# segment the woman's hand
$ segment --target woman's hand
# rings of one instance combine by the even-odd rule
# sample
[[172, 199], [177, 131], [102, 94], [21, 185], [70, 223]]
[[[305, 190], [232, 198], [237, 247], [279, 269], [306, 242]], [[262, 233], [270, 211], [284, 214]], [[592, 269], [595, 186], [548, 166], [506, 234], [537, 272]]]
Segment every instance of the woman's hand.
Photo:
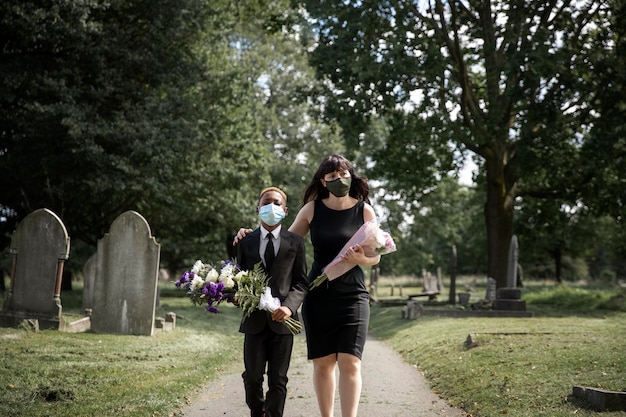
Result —
[[358, 244], [351, 246], [341, 255], [342, 260], [349, 263], [353, 264], [357, 264], [361, 263], [366, 257], [363, 248]]
[[380, 260], [380, 255], [376, 255], [375, 257], [368, 257], [365, 252], [361, 245], [357, 244], [348, 248], [341, 256], [342, 260], [351, 264], [357, 264], [367, 266], [376, 265]]
[[246, 228], [240, 228], [235, 237], [232, 244], [234, 246], [236, 246], [240, 240], [242, 240], [245, 236], [253, 231], [252, 229]]

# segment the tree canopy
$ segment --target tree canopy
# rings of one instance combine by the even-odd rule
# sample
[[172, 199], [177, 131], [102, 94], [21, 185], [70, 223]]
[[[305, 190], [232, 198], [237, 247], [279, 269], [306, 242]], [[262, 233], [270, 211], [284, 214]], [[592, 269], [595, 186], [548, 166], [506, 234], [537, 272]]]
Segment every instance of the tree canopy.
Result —
[[[289, 196], [288, 226], [298, 210], [304, 188], [323, 155], [343, 152], [371, 182], [374, 209], [399, 242], [399, 252], [381, 262], [381, 272], [405, 274], [444, 264], [452, 243], [459, 248], [459, 268], [465, 272], [486, 271], [503, 282], [510, 233], [538, 241], [547, 252], [596, 257], [596, 269], [624, 248], [603, 257], [572, 241], [578, 232], [595, 239], [594, 227], [604, 231], [624, 220], [624, 134], [626, 78], [622, 2], [526, 1], [331, 1], [298, 3], [287, 0], [211, 1], [115, 0], [86, 2], [11, 0], [0, 3], [0, 250], [5, 249], [16, 224], [36, 208], [48, 207], [63, 219], [72, 240], [71, 268], [79, 269], [118, 215], [130, 209], [144, 214], [160, 244], [162, 265], [176, 272], [199, 257], [227, 258], [233, 233], [241, 226], [253, 226], [259, 190], [271, 184], [283, 188]], [[479, 167], [476, 189], [459, 186], [455, 179], [462, 161], [470, 155]], [[514, 212], [523, 223], [515, 227]], [[610, 236], [618, 242], [623, 231]]]
[[[367, 138], [367, 124], [373, 119], [382, 117], [389, 126], [389, 138], [372, 159], [377, 163], [374, 171], [388, 179], [386, 185], [409, 198], [421, 198], [422, 192], [453, 168], [462, 154], [473, 154], [484, 175], [480, 184], [486, 191], [484, 210], [487, 239], [487, 274], [495, 278], [499, 287], [506, 284], [507, 251], [512, 233], [515, 202], [519, 195], [542, 197], [558, 195], [573, 201], [580, 197], [585, 184], [622, 166], [624, 147], [616, 135], [603, 142], [593, 139], [594, 132], [607, 118], [623, 127], [625, 118], [614, 119], [614, 108], [625, 99], [603, 94], [596, 77], [613, 73], [605, 65], [617, 59], [618, 13], [612, 9], [618, 2], [590, 1], [433, 1], [421, 2], [396, 0], [347, 2], [338, 0], [321, 2], [306, 1], [319, 40], [310, 60], [320, 76], [328, 81], [334, 99], [327, 109], [349, 133]], [[599, 155], [584, 151], [591, 143], [605, 150], [616, 148], [622, 159], [610, 168], [593, 170], [607, 161]], [[612, 188], [613, 214], [623, 216], [625, 191]], [[584, 204], [593, 205], [598, 201], [588, 194]], [[623, 182], [610, 174], [608, 179], [617, 185]]]

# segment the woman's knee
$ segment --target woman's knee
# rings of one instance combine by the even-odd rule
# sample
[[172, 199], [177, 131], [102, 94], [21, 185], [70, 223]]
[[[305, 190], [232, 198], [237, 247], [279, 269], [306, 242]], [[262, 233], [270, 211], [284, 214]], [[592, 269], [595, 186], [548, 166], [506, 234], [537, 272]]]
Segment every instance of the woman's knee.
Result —
[[334, 371], [336, 364], [336, 355], [329, 355], [324, 357], [314, 359], [313, 362], [314, 369], [319, 372], [330, 372]]
[[350, 354], [340, 353], [338, 356], [338, 365], [340, 372], [348, 373], [353, 374], [360, 374], [361, 370], [361, 360], [356, 356]]

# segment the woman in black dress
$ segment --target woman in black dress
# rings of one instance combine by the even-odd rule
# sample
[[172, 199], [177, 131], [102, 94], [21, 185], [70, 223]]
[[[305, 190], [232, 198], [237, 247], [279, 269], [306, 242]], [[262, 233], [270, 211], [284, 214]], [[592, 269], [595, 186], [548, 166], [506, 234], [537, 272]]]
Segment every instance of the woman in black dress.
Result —
[[[323, 160], [305, 191], [302, 206], [289, 230], [304, 237], [310, 230], [314, 253], [314, 260], [309, 276], [310, 282], [323, 272], [324, 267], [338, 255], [355, 266], [343, 275], [309, 291], [303, 304], [302, 310], [307, 339], [308, 358], [313, 361], [313, 381], [321, 417], [333, 417], [335, 389], [335, 369], [339, 368], [338, 384], [342, 417], [356, 417], [361, 393], [362, 382], [361, 371], [361, 360], [369, 322], [369, 295], [367, 291], [363, 272], [359, 265], [370, 266], [378, 264], [381, 256], [367, 257], [360, 245], [353, 246], [344, 253], [338, 253], [364, 222], [376, 220], [375, 212], [369, 203], [369, 187], [366, 179], [356, 174], [350, 161], [340, 155], [331, 155]], [[235, 239], [235, 244], [252, 229], [240, 229]]]
[[[367, 291], [363, 272], [359, 265], [368, 266], [377, 265], [381, 256], [367, 257], [360, 245], [355, 245], [341, 255], [344, 261], [354, 264], [353, 268], [341, 276], [310, 291], [305, 299], [302, 309], [307, 338], [308, 358], [313, 361], [313, 380], [319, 406], [322, 417], [333, 417], [335, 386], [335, 368], [339, 368], [338, 384], [342, 417], [356, 417], [361, 393], [361, 358], [367, 334], [369, 319], [369, 295]], [[376, 216], [368, 200], [369, 188], [366, 179], [357, 175], [350, 161], [339, 155], [331, 155], [323, 160], [304, 193], [303, 205], [289, 230], [303, 236], [310, 231], [314, 252], [314, 260], [309, 276], [310, 282], [322, 273], [324, 267], [334, 259], [346, 243], [365, 221], [375, 221]]]

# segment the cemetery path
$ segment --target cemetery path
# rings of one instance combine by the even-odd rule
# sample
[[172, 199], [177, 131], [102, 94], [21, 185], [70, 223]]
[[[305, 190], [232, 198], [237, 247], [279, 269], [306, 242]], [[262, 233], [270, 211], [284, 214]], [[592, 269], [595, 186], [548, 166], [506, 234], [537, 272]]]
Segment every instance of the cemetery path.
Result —
[[[459, 417], [468, 415], [459, 409], [451, 407], [431, 390], [422, 374], [414, 367], [404, 362], [400, 355], [388, 347], [382, 342], [370, 337], [365, 346], [362, 365], [363, 387], [358, 416], [369, 417]], [[224, 375], [208, 384], [196, 398], [192, 399], [190, 404], [181, 410], [181, 417], [246, 417], [250, 415], [245, 403], [241, 370]], [[312, 385], [312, 363], [306, 359], [305, 336], [296, 336], [289, 374], [288, 391], [284, 417], [309, 417], [320, 415]], [[336, 398], [335, 415], [339, 416], [341, 412], [338, 398]]]

